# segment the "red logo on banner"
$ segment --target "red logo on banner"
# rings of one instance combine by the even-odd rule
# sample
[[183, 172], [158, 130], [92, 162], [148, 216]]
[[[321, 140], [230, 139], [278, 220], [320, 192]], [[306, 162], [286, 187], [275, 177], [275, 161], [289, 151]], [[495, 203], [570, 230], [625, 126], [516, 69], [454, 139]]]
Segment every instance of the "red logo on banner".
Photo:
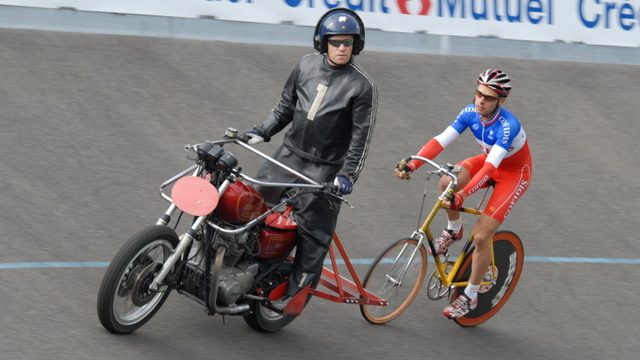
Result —
[[[431, 0], [422, 0], [418, 1], [421, 3], [421, 8], [417, 15], [427, 15], [429, 12], [431, 5]], [[410, 14], [409, 10], [408, 9], [408, 2], [412, 0], [396, 0], [400, 11], [403, 14]]]

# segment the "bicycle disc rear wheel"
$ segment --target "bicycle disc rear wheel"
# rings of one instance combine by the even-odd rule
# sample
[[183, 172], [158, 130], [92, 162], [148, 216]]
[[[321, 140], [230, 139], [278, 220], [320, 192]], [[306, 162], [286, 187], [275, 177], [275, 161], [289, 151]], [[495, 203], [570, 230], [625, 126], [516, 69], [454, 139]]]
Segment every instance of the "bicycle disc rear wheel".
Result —
[[[524, 260], [524, 251], [522, 243], [519, 237], [515, 233], [508, 231], [499, 231], [494, 236], [493, 242], [494, 248], [495, 266], [497, 270], [497, 279], [495, 284], [483, 293], [478, 293], [478, 307], [465, 316], [453, 320], [462, 327], [473, 327], [485, 322], [495, 315], [507, 301], [513, 292], [519, 280], [523, 268]], [[472, 258], [470, 251], [462, 263], [454, 282], [467, 281], [470, 277]], [[458, 287], [452, 291], [451, 298], [455, 298], [464, 291], [464, 287]]]
[[425, 277], [427, 269], [427, 249], [422, 245], [418, 246], [418, 240], [411, 238], [404, 238], [393, 243], [376, 258], [369, 269], [363, 281], [363, 286], [369, 291], [383, 299], [389, 301], [387, 306], [370, 305], [360, 304], [360, 310], [364, 318], [372, 324], [384, 324], [400, 316], [409, 306], [418, 294]]

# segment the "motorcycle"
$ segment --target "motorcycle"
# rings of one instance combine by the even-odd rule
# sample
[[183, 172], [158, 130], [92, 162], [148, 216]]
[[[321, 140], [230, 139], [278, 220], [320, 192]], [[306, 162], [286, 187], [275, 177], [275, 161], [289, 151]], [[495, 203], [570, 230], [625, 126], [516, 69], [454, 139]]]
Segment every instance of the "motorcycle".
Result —
[[[329, 250], [332, 266], [323, 268], [322, 276], [298, 293], [281, 313], [270, 307], [272, 301], [284, 295], [295, 252], [296, 226], [290, 201], [307, 192], [321, 192], [345, 200], [336, 194], [334, 184], [320, 184], [281, 163], [246, 143], [234, 128], [228, 128], [223, 139], [184, 147], [194, 164], [160, 185], [160, 195], [171, 204], [154, 225], [146, 227], [129, 239], [115, 255], [105, 274], [98, 294], [97, 309], [100, 322], [109, 331], [116, 334], [128, 334], [141, 327], [155, 315], [173, 290], [190, 298], [205, 307], [208, 314], [240, 315], [252, 329], [263, 332], [279, 331], [297, 317], [313, 295], [336, 302], [385, 306], [387, 301], [364, 289], [337, 236], [333, 235], [333, 244]], [[238, 146], [271, 162], [302, 179], [303, 183], [280, 183], [259, 181], [243, 173], [236, 157], [225, 147]], [[283, 187], [297, 190], [269, 209], [260, 193], [252, 185]], [[347, 279], [339, 274], [333, 246], [337, 247], [352, 279]], [[185, 214], [191, 219], [187, 230], [179, 236], [176, 230]], [[319, 283], [327, 287], [331, 293], [315, 289]], [[179, 213], [173, 227], [169, 226], [177, 209]], [[172, 184], [170, 197], [164, 190]]]

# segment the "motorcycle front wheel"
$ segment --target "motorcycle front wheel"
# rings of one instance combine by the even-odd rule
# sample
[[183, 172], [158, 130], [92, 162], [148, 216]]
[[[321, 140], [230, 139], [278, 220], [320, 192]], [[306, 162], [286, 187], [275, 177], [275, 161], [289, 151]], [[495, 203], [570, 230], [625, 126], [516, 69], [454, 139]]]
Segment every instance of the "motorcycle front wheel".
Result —
[[146, 323], [159, 309], [169, 295], [169, 290], [163, 284], [158, 291], [150, 290], [149, 286], [162, 267], [167, 258], [173, 253], [179, 241], [177, 234], [170, 227], [155, 225], [141, 230], [125, 243], [115, 256], [108, 268], [103, 279], [98, 295], [97, 310], [100, 321], [105, 328], [115, 334], [127, 334], [134, 331]]

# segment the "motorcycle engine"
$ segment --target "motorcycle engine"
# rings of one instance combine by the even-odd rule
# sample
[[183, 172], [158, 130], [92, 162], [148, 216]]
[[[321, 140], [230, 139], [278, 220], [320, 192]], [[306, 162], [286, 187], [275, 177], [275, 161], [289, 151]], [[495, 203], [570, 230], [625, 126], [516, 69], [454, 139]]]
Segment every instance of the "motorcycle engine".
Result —
[[254, 279], [258, 272], [259, 267], [257, 263], [246, 262], [238, 263], [236, 266], [223, 268], [221, 271], [217, 300], [219, 304], [230, 305], [234, 303], [244, 294], [250, 291], [254, 285]]
[[217, 245], [223, 245], [227, 248], [226, 253], [230, 256], [239, 256], [244, 253], [244, 249], [249, 237], [249, 232], [245, 232], [240, 234], [219, 234], [217, 240], [218, 240]]

